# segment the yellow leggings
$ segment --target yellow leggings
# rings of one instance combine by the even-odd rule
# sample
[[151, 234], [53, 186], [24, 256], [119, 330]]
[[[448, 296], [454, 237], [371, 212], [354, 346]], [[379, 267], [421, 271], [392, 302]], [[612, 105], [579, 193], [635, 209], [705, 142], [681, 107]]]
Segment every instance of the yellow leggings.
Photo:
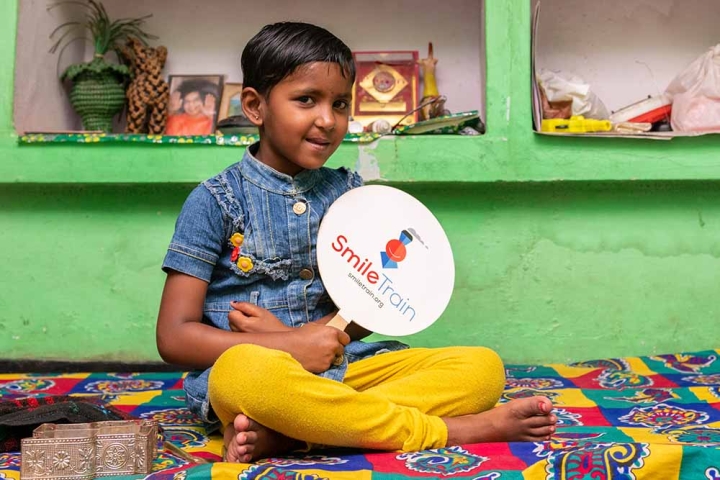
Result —
[[350, 364], [343, 383], [319, 377], [308, 372], [286, 352], [245, 344], [230, 348], [214, 363], [209, 380], [209, 396], [212, 407], [224, 426], [230, 425], [240, 412], [267, 427], [290, 437], [311, 444], [389, 450], [414, 451], [445, 446], [447, 441], [447, 427], [440, 417], [466, 415], [491, 409], [498, 401], [504, 387], [504, 367], [496, 352], [482, 347], [415, 348], [382, 354]]

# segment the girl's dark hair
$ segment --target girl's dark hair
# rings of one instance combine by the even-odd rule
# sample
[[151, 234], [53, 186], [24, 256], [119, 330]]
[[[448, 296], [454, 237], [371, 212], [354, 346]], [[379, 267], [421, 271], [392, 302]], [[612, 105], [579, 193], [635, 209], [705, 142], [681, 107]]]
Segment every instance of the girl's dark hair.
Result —
[[344, 77], [355, 80], [355, 66], [351, 51], [341, 40], [325, 29], [311, 24], [295, 22], [281, 22], [265, 26], [248, 43], [242, 52], [241, 63], [243, 75], [243, 87], [252, 87], [262, 95], [268, 95], [272, 88], [302, 65], [313, 62], [327, 62], [339, 64]]

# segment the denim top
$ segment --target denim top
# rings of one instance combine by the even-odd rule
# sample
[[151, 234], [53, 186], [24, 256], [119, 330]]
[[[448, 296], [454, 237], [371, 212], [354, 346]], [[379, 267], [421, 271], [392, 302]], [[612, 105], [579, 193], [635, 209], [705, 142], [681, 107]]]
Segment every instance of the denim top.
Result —
[[[319, 276], [316, 255], [317, 234], [321, 220], [329, 207], [339, 196], [351, 189], [362, 185], [362, 177], [344, 168], [305, 170], [293, 177], [279, 172], [257, 160], [253, 155], [257, 148], [257, 143], [247, 149], [242, 160], [196, 187], [189, 195], [176, 222], [175, 230], [163, 264], [163, 270], [173, 270], [199, 278], [209, 283], [203, 309], [203, 322], [229, 331], [230, 301], [250, 302], [268, 310], [287, 326], [298, 327], [321, 318], [336, 309]], [[393, 341], [369, 343], [354, 341], [345, 347], [344, 362], [319, 375], [339, 381], [343, 380], [348, 363], [380, 353], [408, 348], [404, 344]], [[185, 379], [184, 388], [189, 409], [208, 422], [215, 421], [207, 397], [209, 370], [190, 372]], [[238, 252], [230, 239], [237, 233], [244, 236]]]

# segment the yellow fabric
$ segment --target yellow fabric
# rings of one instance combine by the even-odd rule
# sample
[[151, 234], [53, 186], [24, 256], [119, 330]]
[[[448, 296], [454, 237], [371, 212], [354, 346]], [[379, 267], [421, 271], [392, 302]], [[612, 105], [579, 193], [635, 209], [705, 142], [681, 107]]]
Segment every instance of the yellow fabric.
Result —
[[210, 374], [209, 391], [211, 405], [225, 427], [240, 413], [289, 437], [313, 444], [389, 450], [415, 451], [446, 446], [447, 428], [440, 416], [456, 416], [476, 413], [493, 408], [502, 393], [505, 379], [501, 359], [491, 350], [480, 347], [452, 347], [432, 349], [418, 348], [386, 353], [350, 364], [344, 383], [319, 377], [308, 372], [287, 353], [254, 345], [238, 345], [228, 350], [217, 360]]

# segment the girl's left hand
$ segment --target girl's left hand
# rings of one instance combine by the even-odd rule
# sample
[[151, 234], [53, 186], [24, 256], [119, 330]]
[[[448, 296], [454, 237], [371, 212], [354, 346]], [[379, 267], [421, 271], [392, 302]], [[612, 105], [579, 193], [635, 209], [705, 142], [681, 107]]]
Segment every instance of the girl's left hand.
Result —
[[246, 302], [231, 302], [232, 309], [228, 315], [229, 324], [232, 331], [248, 333], [268, 333], [289, 331], [293, 329], [285, 325], [274, 315], [268, 310], [253, 304]]

